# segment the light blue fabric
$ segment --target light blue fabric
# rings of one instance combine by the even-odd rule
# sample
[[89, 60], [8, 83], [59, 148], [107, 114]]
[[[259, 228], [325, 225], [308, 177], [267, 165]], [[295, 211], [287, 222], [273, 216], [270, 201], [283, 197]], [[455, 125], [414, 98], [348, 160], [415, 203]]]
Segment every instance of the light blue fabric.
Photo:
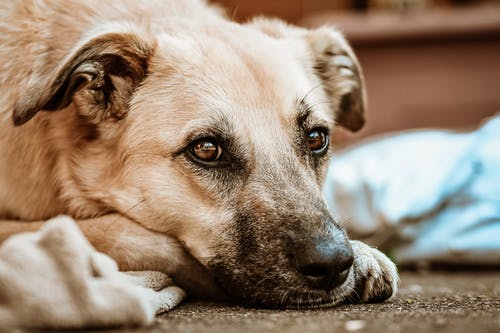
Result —
[[495, 117], [475, 132], [465, 133], [455, 133], [443, 131], [420, 131], [395, 135], [365, 143], [334, 156], [330, 164], [324, 190], [325, 196], [333, 215], [348, 228], [354, 238], [362, 239], [391, 253], [397, 261], [407, 263], [423, 261], [459, 264], [477, 264], [500, 265], [500, 117]]

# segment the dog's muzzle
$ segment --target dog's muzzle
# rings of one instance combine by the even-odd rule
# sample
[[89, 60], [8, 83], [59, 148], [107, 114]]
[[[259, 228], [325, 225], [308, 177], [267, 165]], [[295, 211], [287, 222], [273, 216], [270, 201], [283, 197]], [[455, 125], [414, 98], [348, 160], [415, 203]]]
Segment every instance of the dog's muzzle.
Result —
[[242, 300], [250, 304], [261, 306], [284, 308], [295, 305], [306, 307], [331, 306], [343, 300], [344, 294], [352, 289], [349, 284], [354, 260], [353, 250], [345, 233], [327, 213], [314, 216], [295, 218], [285, 217], [272, 223], [254, 223], [250, 220], [246, 220], [235, 237], [226, 237], [227, 243], [219, 247], [221, 253], [209, 262], [208, 267], [218, 285], [232, 298]]

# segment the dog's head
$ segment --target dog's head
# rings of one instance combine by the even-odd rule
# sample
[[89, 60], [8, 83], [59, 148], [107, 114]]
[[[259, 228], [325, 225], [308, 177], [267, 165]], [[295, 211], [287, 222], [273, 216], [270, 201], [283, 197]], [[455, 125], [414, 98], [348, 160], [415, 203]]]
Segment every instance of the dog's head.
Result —
[[326, 305], [336, 303], [344, 281], [348, 278], [353, 258], [351, 248], [344, 232], [331, 217], [321, 194], [321, 187], [331, 149], [329, 139], [335, 123], [354, 131], [362, 127], [365, 101], [362, 73], [353, 52], [341, 35], [334, 29], [307, 30], [289, 26], [281, 22], [260, 19], [243, 26], [223, 21], [186, 29], [175, 34], [128, 31], [113, 31], [92, 36], [78, 45], [45, 81], [38, 80], [16, 104], [13, 118], [17, 125], [26, 122], [39, 111], [62, 110], [40, 115], [52, 136], [63, 137], [58, 142], [60, 174], [64, 175], [62, 195], [66, 197], [71, 214], [85, 216], [112, 210], [119, 212], [153, 230], [175, 236], [208, 271], [229, 295], [254, 303], [269, 306]]

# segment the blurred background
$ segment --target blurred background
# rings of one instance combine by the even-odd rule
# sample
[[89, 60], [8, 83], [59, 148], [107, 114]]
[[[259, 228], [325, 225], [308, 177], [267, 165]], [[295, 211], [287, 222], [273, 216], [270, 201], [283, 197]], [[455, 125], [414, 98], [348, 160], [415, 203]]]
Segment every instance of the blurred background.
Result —
[[217, 0], [237, 21], [244, 21], [253, 16], [262, 15], [279, 17], [292, 23], [308, 27], [315, 27], [325, 24], [334, 25], [343, 31], [352, 44], [364, 70], [368, 92], [368, 104], [367, 125], [359, 133], [353, 134], [340, 130], [336, 132], [335, 143], [341, 147], [371, 135], [415, 128], [447, 128], [465, 130], [476, 127], [483, 119], [500, 111], [500, 0]]

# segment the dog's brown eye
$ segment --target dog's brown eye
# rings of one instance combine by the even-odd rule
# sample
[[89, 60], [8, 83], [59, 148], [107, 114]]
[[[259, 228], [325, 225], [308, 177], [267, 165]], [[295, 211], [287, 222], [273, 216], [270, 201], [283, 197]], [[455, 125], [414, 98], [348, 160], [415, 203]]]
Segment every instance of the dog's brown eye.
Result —
[[222, 148], [217, 144], [209, 140], [203, 139], [205, 140], [200, 140], [195, 143], [192, 147], [192, 152], [193, 156], [202, 161], [209, 162], [213, 162], [218, 160], [222, 154]]
[[329, 143], [329, 139], [328, 135], [326, 131], [322, 129], [314, 129], [309, 132], [307, 136], [307, 140], [308, 148], [312, 151], [317, 154], [323, 154], [327, 151]]

